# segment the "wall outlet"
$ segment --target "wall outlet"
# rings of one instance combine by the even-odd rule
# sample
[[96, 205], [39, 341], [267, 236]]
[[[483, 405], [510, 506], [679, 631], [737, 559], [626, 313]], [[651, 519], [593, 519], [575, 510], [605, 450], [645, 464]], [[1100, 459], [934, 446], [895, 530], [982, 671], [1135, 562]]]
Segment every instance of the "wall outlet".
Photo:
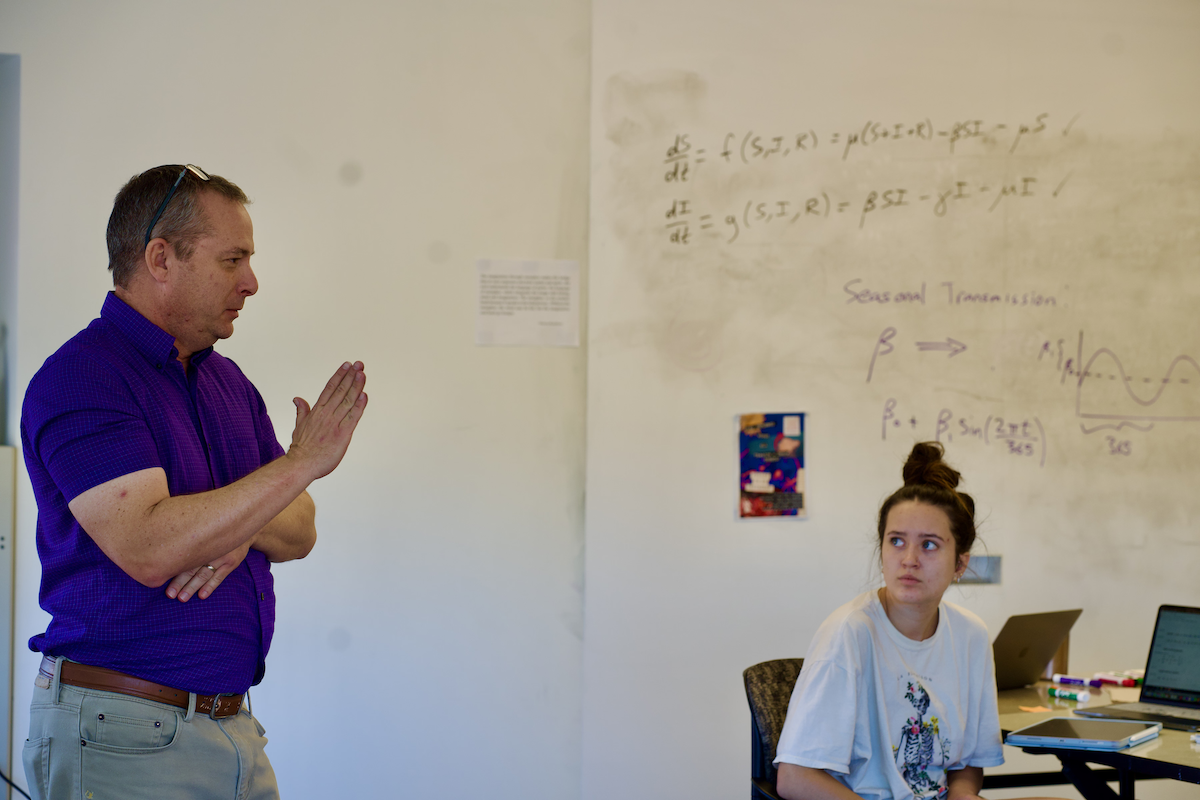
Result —
[[999, 584], [1001, 580], [1001, 555], [972, 555], [968, 567], [960, 580], [960, 584]]

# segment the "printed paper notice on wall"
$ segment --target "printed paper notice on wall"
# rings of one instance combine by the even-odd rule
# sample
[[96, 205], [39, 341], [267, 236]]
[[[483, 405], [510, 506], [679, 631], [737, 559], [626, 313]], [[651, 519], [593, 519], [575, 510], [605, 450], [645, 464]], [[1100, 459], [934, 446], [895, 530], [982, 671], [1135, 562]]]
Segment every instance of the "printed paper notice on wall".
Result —
[[739, 518], [785, 516], [806, 517], [804, 449], [804, 435], [805, 413], [758, 413], [741, 415], [739, 432], [740, 462]]
[[546, 261], [490, 260], [482, 259], [477, 262], [477, 295], [476, 344], [486, 346], [550, 346], [571, 347], [579, 345], [579, 264], [574, 261]]

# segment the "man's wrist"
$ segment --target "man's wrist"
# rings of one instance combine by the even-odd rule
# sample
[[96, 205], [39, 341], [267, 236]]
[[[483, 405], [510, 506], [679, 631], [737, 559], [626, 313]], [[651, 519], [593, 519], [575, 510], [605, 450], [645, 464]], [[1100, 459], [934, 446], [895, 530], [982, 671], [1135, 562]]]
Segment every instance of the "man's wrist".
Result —
[[321, 476], [314, 466], [313, 461], [293, 444], [285, 453], [281, 460], [287, 465], [286, 472], [292, 479], [297, 481], [300, 493], [305, 491], [310, 484]]

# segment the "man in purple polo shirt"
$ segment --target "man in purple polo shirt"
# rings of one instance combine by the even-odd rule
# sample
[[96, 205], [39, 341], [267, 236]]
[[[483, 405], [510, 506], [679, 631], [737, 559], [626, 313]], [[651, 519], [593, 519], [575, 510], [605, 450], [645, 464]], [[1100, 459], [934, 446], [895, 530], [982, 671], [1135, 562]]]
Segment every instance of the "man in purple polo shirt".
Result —
[[345, 363], [336, 371], [313, 406], [296, 397], [296, 425], [287, 452], [279, 445], [262, 398], [237, 365], [212, 350], [215, 341], [229, 337], [244, 302], [259, 288], [249, 260], [255, 248], [246, 195], [233, 183], [195, 167], [174, 165], [154, 168], [130, 180], [117, 196], [107, 230], [114, 286], [96, 319], [48, 359], [28, 386], [21, 422], [23, 451], [39, 508], [36, 540], [43, 571], [39, 603], [53, 617], [47, 631], [30, 639], [30, 648], [45, 654], [35, 688], [23, 763], [34, 798], [277, 798], [276, 778], [263, 750], [266, 739], [242, 698], [263, 676], [274, 625], [275, 600], [269, 563], [305, 557], [315, 545], [314, 506], [305, 488], [338, 466], [367, 403], [362, 363]]

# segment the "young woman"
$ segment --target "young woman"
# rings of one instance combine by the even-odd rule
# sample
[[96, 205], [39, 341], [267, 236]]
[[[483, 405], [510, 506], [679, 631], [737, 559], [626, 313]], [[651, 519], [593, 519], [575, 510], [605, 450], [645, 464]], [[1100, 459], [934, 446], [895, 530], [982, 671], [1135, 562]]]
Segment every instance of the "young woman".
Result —
[[965, 800], [979, 796], [984, 768], [1003, 763], [993, 659], [988, 632], [977, 615], [943, 600], [944, 591], [965, 572], [975, 537], [974, 502], [969, 495], [956, 491], [961, 475], [942, 460], [941, 444], [923, 443], [915, 445], [903, 469], [904, 485], [884, 502], [879, 513], [878, 531], [884, 587], [861, 595], [838, 609], [818, 628], [794, 690], [777, 751], [778, 793], [789, 800], [828, 798], [876, 800]]

